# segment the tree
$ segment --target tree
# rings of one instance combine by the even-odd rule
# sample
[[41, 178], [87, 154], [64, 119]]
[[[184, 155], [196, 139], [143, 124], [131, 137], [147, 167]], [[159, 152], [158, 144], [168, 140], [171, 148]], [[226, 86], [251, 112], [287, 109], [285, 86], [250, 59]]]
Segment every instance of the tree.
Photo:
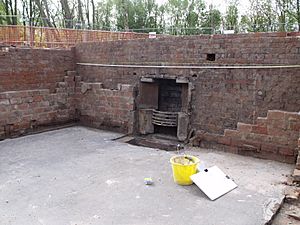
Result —
[[74, 8], [71, 10], [69, 3], [69, 1], [67, 0], [60, 0], [61, 6], [61, 10], [63, 17], [63, 23], [64, 23], [66, 28], [71, 28], [75, 25], [73, 23], [74, 15]]
[[145, 27], [150, 28], [148, 31], [156, 31], [156, 29], [158, 26], [158, 14], [159, 16], [158, 7], [159, 9], [158, 5], [155, 0], [146, 0], [146, 14]]
[[171, 29], [171, 34], [184, 34], [184, 30], [183, 29], [185, 26], [187, 11], [189, 5], [189, 1], [187, 0], [168, 0], [167, 4], [166, 5], [166, 11], [170, 16], [169, 20]]
[[110, 0], [106, 0], [99, 3], [98, 3], [96, 11], [95, 19], [97, 24], [96, 27], [98, 29], [108, 30], [113, 27], [112, 20], [112, 19], [114, 16], [112, 14], [114, 3]]
[[5, 20], [5, 18], [1, 16], [1, 15], [5, 15], [5, 5], [3, 1], [4, 0], [0, 0], [0, 19], [0, 24], [4, 24]]
[[132, 9], [132, 2], [129, 0], [116, 0], [116, 4], [117, 16], [117, 28], [120, 29], [127, 31], [129, 30], [129, 23], [130, 17], [132, 17], [131, 13]]
[[93, 27], [91, 28], [95, 29], [96, 19], [96, 10], [94, 0], [91, 0], [92, 10], [92, 19]]
[[80, 21], [82, 23], [86, 22], [84, 20], [83, 11], [82, 7], [83, 7], [81, 0], [77, 0], [78, 14], [77, 12], [78, 16], [77, 15], [78, 23]]
[[300, 31], [300, 0], [297, 0], [296, 5], [296, 10], [297, 8], [296, 15], [298, 26], [298, 31]]
[[157, 27], [158, 29], [157, 28], [158, 33], [162, 33], [165, 32], [166, 26], [166, 20], [165, 5], [162, 5], [158, 7], [157, 12]]
[[178, 0], [169, 0], [166, 5], [166, 14], [169, 15], [168, 22], [171, 29], [170, 34], [184, 34], [186, 35], [199, 33], [199, 28], [201, 27], [201, 23], [205, 15], [205, 4], [203, 0], [184, 0], [182, 1]]
[[[9, 25], [17, 25], [18, 19], [18, 3], [17, 5], [18, 0], [1, 0], [0, 3], [0, 8], [4, 8], [2, 9], [6, 17], [5, 18], [6, 23]], [[4, 19], [3, 20], [4, 22]]]
[[[299, 20], [298, 14], [299, 16], [299, 0], [295, 1], [296, 0], [275, 0], [276, 8], [277, 15], [279, 24], [279, 30], [282, 31], [291, 31], [295, 29], [297, 23], [299, 24], [300, 18]], [[298, 29], [299, 29], [299, 25], [298, 24]]]
[[[135, 0], [137, 1], [133, 1], [132, 7], [134, 12], [133, 21], [129, 24], [130, 28], [131, 29], [141, 29], [148, 28], [147, 23], [148, 12], [147, 11], [147, 2], [142, 0]], [[151, 11], [151, 7], [149, 10]], [[136, 30], [138, 31], [140, 30]]]
[[87, 23], [87, 27], [90, 29], [91, 28], [90, 17], [90, 4], [89, 0], [86, 0], [85, 7], [85, 11]]
[[276, 13], [274, 9], [270, 0], [251, 0], [250, 5], [251, 3], [249, 17], [251, 25], [250, 30], [250, 31], [255, 32], [259, 32], [274, 31], [276, 30], [276, 26], [274, 26], [274, 24], [276, 20]]
[[203, 29], [205, 34], [211, 34], [215, 33], [215, 31], [220, 29], [220, 26], [222, 21], [221, 12], [212, 5], [210, 5], [208, 11], [206, 11], [205, 16], [201, 24], [202, 24]]
[[225, 28], [229, 30], [237, 30], [238, 24], [238, 17], [239, 17], [237, 5], [237, 1], [231, 1], [228, 6], [227, 9], [225, 19]]
[[47, 0], [34, 0], [34, 1], [38, 8], [40, 17], [41, 17], [41, 22], [43, 26], [53, 27], [53, 25], [50, 20], [51, 16], [49, 10], [49, 8]]
[[252, 30], [252, 27], [250, 19], [247, 15], [242, 15], [241, 18], [239, 25], [239, 32], [247, 32]]

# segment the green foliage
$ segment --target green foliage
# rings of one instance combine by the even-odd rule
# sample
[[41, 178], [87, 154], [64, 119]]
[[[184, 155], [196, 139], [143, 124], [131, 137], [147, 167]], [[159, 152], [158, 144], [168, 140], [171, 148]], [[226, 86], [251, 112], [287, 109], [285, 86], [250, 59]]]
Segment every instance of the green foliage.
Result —
[[293, 30], [294, 25], [296, 25], [297, 21], [297, 9], [296, 4], [300, 4], [295, 1], [296, 0], [275, 0], [277, 11], [279, 26], [279, 30], [282, 31], [289, 31]]
[[157, 21], [160, 14], [160, 9], [155, 0], [115, 0], [115, 8], [117, 13], [116, 18], [116, 27], [120, 30], [131, 30], [133, 29], [138, 31], [142, 31], [146, 28], [153, 28], [153, 29], [157, 28]]
[[1, 16], [1, 15], [5, 15], [6, 14], [5, 11], [5, 5], [3, 1], [4, 0], [0, 0], [0, 20], [0, 24], [4, 24], [5, 22], [5, 18]]
[[249, 17], [246, 15], [242, 15], [241, 18], [239, 25], [239, 31], [242, 32], [246, 32], [251, 31], [252, 27], [251, 25], [251, 21]]
[[251, 0], [250, 13], [249, 15], [250, 19], [250, 24], [251, 24], [248, 28], [249, 31], [254, 32], [263, 32], [272, 30], [276, 30], [275, 22], [276, 20], [276, 13], [273, 8], [272, 3], [271, 1], [267, 0]]
[[[157, 0], [58, 0], [59, 5], [55, 5], [52, 0], [0, 0], [0, 15], [10, 14], [14, 17], [0, 17], [0, 24], [20, 24], [21, 20], [16, 18], [28, 17], [24, 24], [40, 26], [60, 26], [72, 28], [89, 28], [106, 30], [131, 31], [147, 33], [153, 31], [160, 33], [164, 33], [178, 35], [183, 35], [210, 34], [219, 33], [222, 23], [224, 29], [233, 29], [237, 32], [291, 31], [300, 28], [300, 0], [250, 0], [251, 6], [245, 15], [240, 15], [238, 10], [239, 0], [229, 0], [227, 6], [225, 15], [222, 15], [219, 9], [212, 5], [206, 8], [205, 0], [169, 0], [164, 4], [159, 4]], [[78, 20], [84, 23], [79, 25]], [[18, 2], [18, 8], [16, 8]]]
[[166, 3], [167, 14], [170, 15], [170, 29], [169, 33], [174, 34], [178, 34], [183, 35], [198, 34], [200, 30], [201, 24], [202, 21], [205, 14], [204, 9], [205, 11], [205, 5], [204, 1], [200, 0], [182, 0], [184, 1], [176, 0], [169, 0], [167, 4]]
[[225, 19], [225, 28], [228, 30], [237, 30], [238, 24], [238, 17], [239, 17], [237, 5], [237, 1], [231, 1], [228, 6], [227, 9]]
[[99, 3], [98, 2], [97, 9], [96, 24], [97, 22], [96, 28], [106, 30], [110, 30], [112, 23], [111, 19], [112, 17], [112, 12], [113, 6], [114, 4], [112, 0], [106, 0]]
[[205, 15], [201, 24], [203, 31], [204, 34], [212, 34], [219, 30], [222, 20], [221, 12], [217, 9], [210, 5], [208, 11], [206, 11]]

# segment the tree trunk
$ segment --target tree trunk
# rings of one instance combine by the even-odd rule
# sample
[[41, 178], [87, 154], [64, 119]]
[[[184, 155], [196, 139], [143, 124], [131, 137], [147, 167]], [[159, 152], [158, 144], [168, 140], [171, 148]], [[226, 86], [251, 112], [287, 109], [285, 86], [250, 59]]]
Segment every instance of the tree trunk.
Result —
[[14, 25], [15, 23], [14, 13], [14, 9], [13, 5], [12, 0], [9, 0], [9, 4], [10, 12], [9, 14], [11, 15], [11, 25]]
[[15, 0], [14, 9], [14, 17], [12, 18], [14, 18], [13, 22], [15, 22], [12, 24], [17, 25], [17, 0]]
[[[49, 9], [48, 1], [46, 0], [42, 0], [45, 7], [45, 11], [48, 19], [48, 24], [49, 22], [48, 26], [53, 27], [53, 26], [56, 27], [54, 19], [53, 19]], [[49, 20], [52, 19], [52, 22]]]
[[129, 12], [128, 5], [125, 3], [128, 3], [124, 0], [122, 0], [123, 14], [124, 12], [123, 16], [124, 14], [124, 27], [125, 31], [129, 31], [129, 15], [127, 14], [129, 14], [128, 10]]
[[44, 10], [41, 0], [34, 0], [39, 10], [40, 15], [42, 19], [42, 22], [43, 26], [49, 27], [53, 27], [50, 21], [50, 20], [49, 16], [48, 18]]
[[10, 15], [9, 8], [9, 1], [11, 0], [5, 0], [5, 12], [8, 17], [6, 17], [7, 24], [10, 25], [11, 25], [11, 18], [8, 16]]
[[[22, 0], [22, 5], [23, 9], [22, 10], [22, 15], [24, 19], [25, 17], [26, 18], [25, 12], [27, 12], [27, 17], [28, 15], [28, 9], [24, 1]], [[26, 26], [26, 22], [23, 18], [23, 25], [25, 27]], [[26, 32], [24, 32], [25, 37], [24, 38], [26, 41]]]
[[300, 31], [300, 0], [297, 0], [297, 17], [298, 27], [298, 31]]
[[29, 0], [29, 26], [32, 26], [33, 22], [32, 18], [33, 16], [33, 7], [32, 0]]
[[89, 0], [87, 0], [86, 3], [86, 13], [87, 23], [90, 30], [90, 21], [89, 6]]
[[83, 24], [84, 22], [83, 13], [82, 8], [82, 4], [81, 0], [77, 0], [78, 6], [78, 21], [82, 22], [80, 23]]
[[68, 0], [60, 0], [60, 1], [62, 8], [63, 19], [64, 19], [66, 29], [67, 28], [72, 28], [73, 26], [72, 19], [73, 19], [69, 4], [68, 5]]
[[92, 8], [92, 17], [93, 29], [95, 29], [96, 18], [94, 17], [96, 16], [95, 13], [95, 5], [94, 0], [91, 0]]

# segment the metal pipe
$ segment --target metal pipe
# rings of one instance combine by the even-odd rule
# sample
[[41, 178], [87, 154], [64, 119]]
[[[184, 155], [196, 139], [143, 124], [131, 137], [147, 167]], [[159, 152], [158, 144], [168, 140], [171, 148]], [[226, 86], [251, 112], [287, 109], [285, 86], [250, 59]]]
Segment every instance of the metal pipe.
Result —
[[202, 66], [190, 66], [186, 65], [182, 66], [178, 65], [170, 66], [172, 65], [144, 65], [124, 64], [106, 64], [86, 63], [77, 63], [77, 65], [82, 66], [86, 66], [105, 67], [126, 68], [156, 68], [177, 69], [271, 69], [292, 68], [300, 68], [300, 65], [220, 65], [216, 66], [212, 65]]

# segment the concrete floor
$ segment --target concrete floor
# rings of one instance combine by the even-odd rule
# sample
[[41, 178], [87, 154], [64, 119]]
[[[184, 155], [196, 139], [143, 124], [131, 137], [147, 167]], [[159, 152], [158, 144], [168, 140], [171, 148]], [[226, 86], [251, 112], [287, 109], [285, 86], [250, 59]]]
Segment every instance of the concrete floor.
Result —
[[[177, 185], [173, 182], [169, 158], [176, 153], [130, 145], [110, 139], [120, 136], [120, 134], [89, 129], [81, 127], [74, 127], [0, 142], [0, 225], [75, 225], [102, 224], [135, 225], [139, 224], [190, 225], [194, 224], [217, 225], [256, 225], [263, 224], [273, 215], [270, 211], [274, 205], [282, 200], [284, 186], [280, 183], [287, 179], [286, 175], [291, 173], [293, 166], [276, 162], [245, 157], [221, 152], [198, 149], [192, 149], [191, 153], [199, 157], [206, 166], [217, 165], [226, 173], [235, 180], [239, 187], [228, 194], [214, 201], [210, 201], [195, 185], [185, 187]], [[146, 186], [142, 180], [146, 177], [152, 177], [155, 183], [151, 186]]]

